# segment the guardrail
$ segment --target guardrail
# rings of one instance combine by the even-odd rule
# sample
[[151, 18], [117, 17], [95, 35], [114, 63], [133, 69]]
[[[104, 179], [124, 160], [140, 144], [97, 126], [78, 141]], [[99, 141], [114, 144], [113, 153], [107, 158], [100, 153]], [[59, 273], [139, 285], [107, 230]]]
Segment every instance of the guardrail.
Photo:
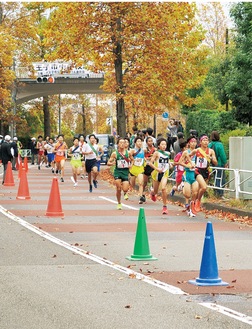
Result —
[[[237, 199], [241, 198], [245, 199], [246, 197], [252, 200], [252, 171], [248, 170], [239, 169], [225, 168], [215, 167], [211, 167], [210, 178], [208, 183], [208, 187], [212, 189], [226, 191], [234, 194], [234, 197]], [[175, 181], [174, 177], [174, 172], [172, 172], [169, 177], [169, 181]]]

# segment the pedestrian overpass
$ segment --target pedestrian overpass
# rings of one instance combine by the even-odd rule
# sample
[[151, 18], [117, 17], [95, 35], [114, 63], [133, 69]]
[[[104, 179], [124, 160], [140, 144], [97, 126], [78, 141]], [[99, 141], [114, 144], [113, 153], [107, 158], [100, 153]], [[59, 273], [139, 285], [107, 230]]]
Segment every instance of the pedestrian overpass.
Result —
[[103, 94], [107, 93], [100, 87], [104, 84], [104, 79], [103, 74], [93, 74], [88, 77], [68, 78], [62, 77], [58, 77], [54, 79], [54, 83], [38, 83], [36, 78], [17, 78], [16, 82], [16, 86], [13, 97], [16, 105], [18, 105], [33, 99], [49, 95], [62, 94]]

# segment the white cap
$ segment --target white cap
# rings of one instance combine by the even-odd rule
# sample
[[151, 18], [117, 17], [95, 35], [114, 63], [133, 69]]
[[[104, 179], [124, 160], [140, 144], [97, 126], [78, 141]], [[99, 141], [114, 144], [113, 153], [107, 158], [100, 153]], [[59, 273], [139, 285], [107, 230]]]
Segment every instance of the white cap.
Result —
[[34, 137], [32, 137], [31, 140], [36, 140], [36, 138]]
[[9, 135], [5, 135], [5, 140], [10, 141], [11, 140], [11, 136]]
[[3, 135], [0, 135], [0, 138], [3, 138]]
[[14, 137], [13, 140], [16, 141], [19, 139], [16, 137]]

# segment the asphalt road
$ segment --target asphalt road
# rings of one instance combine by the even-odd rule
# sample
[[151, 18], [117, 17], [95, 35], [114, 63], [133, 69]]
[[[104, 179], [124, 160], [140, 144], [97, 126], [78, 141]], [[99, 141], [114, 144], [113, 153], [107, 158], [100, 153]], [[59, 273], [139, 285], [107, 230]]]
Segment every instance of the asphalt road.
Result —
[[[87, 180], [81, 180], [75, 189], [70, 179], [70, 169], [67, 163], [65, 183], [58, 182], [64, 217], [49, 217], [45, 216], [49, 202], [53, 175], [44, 166], [40, 172], [35, 166], [30, 166], [27, 176], [31, 200], [16, 200], [19, 183], [17, 172], [14, 172], [15, 187], [1, 186], [0, 227], [1, 231], [0, 248], [0, 289], [1, 293], [0, 312], [0, 329], [79, 328], [196, 328], [250, 328], [252, 320], [252, 229], [242, 224], [225, 222], [201, 214], [190, 220], [177, 204], [168, 204], [169, 216], [161, 215], [162, 206], [159, 200], [154, 204], [149, 198], [143, 207], [150, 253], [158, 260], [132, 261], [125, 258], [133, 254], [140, 206], [135, 194], [131, 193], [129, 200], [124, 202], [122, 211], [116, 210], [114, 187], [106, 181], [99, 181], [98, 188], [89, 193]], [[201, 260], [207, 222], [212, 222], [219, 275], [229, 285], [221, 287], [200, 287], [189, 284], [188, 280], [198, 276]]]

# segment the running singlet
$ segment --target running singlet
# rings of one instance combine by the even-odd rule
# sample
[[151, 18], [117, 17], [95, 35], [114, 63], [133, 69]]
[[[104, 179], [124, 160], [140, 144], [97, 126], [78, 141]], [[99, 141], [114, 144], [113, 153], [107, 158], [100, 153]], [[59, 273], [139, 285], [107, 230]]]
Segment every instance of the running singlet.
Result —
[[159, 168], [161, 168], [163, 173], [169, 170], [169, 153], [167, 152], [159, 152], [159, 158], [156, 162], [155, 166]]
[[65, 144], [64, 142], [62, 143], [57, 142], [55, 146], [55, 149], [56, 155], [61, 157], [65, 156]]
[[82, 150], [80, 146], [77, 147], [73, 146], [70, 148], [72, 155], [72, 160], [81, 160]]
[[137, 149], [135, 149], [135, 155], [133, 155], [134, 159], [133, 165], [139, 167], [143, 166], [144, 162], [144, 153], [143, 149], [140, 149], [140, 151]]
[[[201, 149], [199, 148], [196, 153], [196, 157], [195, 164], [196, 162], [196, 167], [200, 169], [206, 169], [208, 168], [210, 163], [209, 162], [205, 156], [201, 153]], [[209, 148], [207, 148], [206, 152], [203, 153], [206, 153], [208, 156], [209, 152]]]
[[[123, 157], [120, 153], [116, 150], [116, 168], [119, 169], [126, 169], [124, 168], [128, 169], [129, 167], [129, 166], [130, 161], [128, 157], [128, 153], [127, 149], [126, 152]], [[128, 161], [125, 159], [126, 157], [128, 160]]]
[[[86, 161], [87, 160], [91, 160], [96, 159], [96, 158], [98, 154], [98, 145], [96, 144], [92, 145], [93, 149], [91, 147], [89, 143], [88, 143], [84, 145], [83, 146], [82, 151], [86, 153], [92, 152], [92, 154], [85, 154]], [[95, 152], [93, 150], [94, 148]]]

